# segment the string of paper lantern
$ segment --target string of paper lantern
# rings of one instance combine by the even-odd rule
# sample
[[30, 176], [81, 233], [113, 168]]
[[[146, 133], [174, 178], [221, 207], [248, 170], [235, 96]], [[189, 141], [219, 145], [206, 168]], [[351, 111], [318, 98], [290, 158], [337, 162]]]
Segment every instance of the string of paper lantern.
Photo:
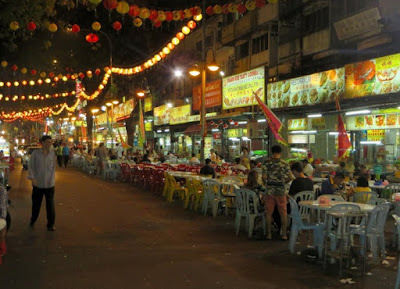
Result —
[[72, 96], [76, 94], [75, 90], [70, 92], [63, 92], [52, 94], [43, 94], [45, 95], [40, 94], [32, 95], [33, 94], [25, 95], [4, 95], [0, 92], [0, 101], [14, 101], [14, 102], [18, 100], [46, 100], [44, 99], [63, 97]]

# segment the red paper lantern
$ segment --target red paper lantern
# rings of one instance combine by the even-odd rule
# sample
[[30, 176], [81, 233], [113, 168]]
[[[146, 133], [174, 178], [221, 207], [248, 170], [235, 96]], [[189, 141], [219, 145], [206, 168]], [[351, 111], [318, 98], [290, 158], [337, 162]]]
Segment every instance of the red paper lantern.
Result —
[[157, 10], [150, 10], [150, 14], [149, 19], [152, 20], [156, 20], [158, 18], [158, 14]]
[[27, 25], [27, 29], [30, 31], [34, 31], [36, 28], [36, 24], [33, 22], [29, 22]]
[[256, 6], [257, 8], [261, 8], [265, 6], [266, 5], [266, 1], [264, 0], [256, 0]]
[[118, 6], [118, 4], [117, 0], [103, 0], [103, 4], [106, 9], [110, 11], [114, 9]]
[[32, 75], [36, 75], [37, 73], [38, 72], [34, 69], [33, 68], [30, 72]]
[[210, 125], [214, 125], [215, 124], [214, 121], [210, 121]]
[[18, 68], [17, 65], [15, 65], [15, 64], [11, 66], [11, 70], [15, 72]]
[[226, 4], [222, 6], [222, 10], [223, 14], [229, 14], [230, 12], [228, 8], [228, 4]]
[[197, 25], [195, 21], [192, 20], [188, 22], [187, 25], [190, 29], [194, 29], [196, 26]]
[[237, 126], [238, 126], [238, 122], [234, 122], [234, 125]]
[[241, 3], [237, 6], [237, 10], [240, 14], [244, 14], [247, 10], [246, 6], [242, 3]]
[[129, 10], [128, 15], [130, 15], [132, 17], [137, 17], [139, 15], [140, 11], [140, 10], [139, 6], [135, 5], [131, 5]]
[[214, 128], [218, 128], [219, 125], [218, 124], [214, 124], [213, 126]]
[[96, 75], [98, 75], [102, 72], [101, 71], [100, 69], [96, 69], [95, 72]]
[[85, 74], [81, 72], [78, 74], [79, 78], [83, 79], [85, 76]]
[[98, 42], [99, 38], [96, 34], [92, 33], [88, 34], [86, 37], [86, 41], [90, 43], [94, 43]]
[[71, 30], [73, 33], [77, 33], [81, 30], [80, 29], [79, 25], [75, 24], [73, 25], [72, 26]]
[[230, 126], [228, 124], [224, 124], [223, 127], [225, 129], [226, 129]]
[[156, 20], [154, 22], [153, 20], [153, 25], [155, 28], [159, 28], [160, 27], [162, 23], [160, 21]]
[[166, 11], [166, 21], [170, 22], [173, 18], [173, 15], [171, 11]]
[[223, 121], [221, 120], [218, 121], [219, 124], [223, 124]]
[[122, 26], [122, 25], [119, 21], [115, 21], [112, 25], [113, 29], [117, 31], [121, 30]]
[[208, 6], [206, 9], [206, 14], [210, 16], [212, 16], [214, 13], [213, 6]]

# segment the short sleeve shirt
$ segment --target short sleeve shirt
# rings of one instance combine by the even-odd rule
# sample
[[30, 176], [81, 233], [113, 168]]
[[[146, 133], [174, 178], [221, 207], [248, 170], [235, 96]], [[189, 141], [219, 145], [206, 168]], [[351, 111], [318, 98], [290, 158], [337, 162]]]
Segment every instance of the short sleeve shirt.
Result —
[[267, 159], [263, 166], [263, 174], [267, 174], [267, 181], [266, 186], [267, 190], [267, 194], [272, 195], [285, 195], [285, 190], [284, 186], [280, 186], [268, 185], [268, 183], [284, 184], [288, 178], [290, 174], [290, 168], [289, 164], [285, 161], [281, 159]]

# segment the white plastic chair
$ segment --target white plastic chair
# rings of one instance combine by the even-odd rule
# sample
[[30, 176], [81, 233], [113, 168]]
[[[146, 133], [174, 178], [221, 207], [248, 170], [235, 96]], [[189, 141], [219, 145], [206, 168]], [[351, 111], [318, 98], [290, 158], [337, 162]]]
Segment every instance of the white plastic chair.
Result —
[[[207, 212], [209, 204], [212, 210], [213, 217], [216, 217], [218, 209], [219, 204], [224, 205], [226, 202], [226, 198], [221, 195], [221, 187], [220, 183], [214, 180], [212, 180], [208, 179], [203, 181], [204, 199], [203, 197], [202, 211], [205, 216]], [[225, 205], [225, 210], [226, 216], [228, 212], [226, 206]]]
[[264, 237], [266, 234], [266, 227], [265, 210], [259, 210], [259, 206], [260, 202], [259, 198], [257, 194], [251, 190], [247, 189], [240, 189], [235, 191], [236, 197], [236, 204], [237, 208], [236, 213], [236, 219], [235, 223], [236, 235], [240, 234], [239, 233], [241, 220], [244, 217], [246, 220], [246, 229], [248, 232], [248, 237], [251, 238], [253, 233], [254, 225], [256, 217], [261, 217], [263, 229]]
[[112, 168], [112, 164], [111, 163], [107, 161], [103, 161], [103, 179], [110, 179], [115, 181], [117, 178], [117, 172]]
[[[393, 233], [393, 237], [394, 245], [396, 244], [396, 235], [399, 236], [400, 236], [400, 219], [399, 215], [395, 214], [392, 215], [392, 216], [395, 220], [395, 225]], [[400, 239], [397, 244], [397, 250], [400, 251]]]
[[[301, 201], [306, 201], [315, 200], [315, 193], [312, 191], [303, 191], [294, 195], [293, 198], [296, 202], [297, 204]], [[301, 214], [301, 219], [305, 219], [309, 221], [310, 219], [310, 210], [309, 208], [301, 207], [299, 209], [300, 216]], [[290, 217], [291, 217], [291, 215], [287, 215]]]
[[356, 203], [368, 203], [368, 201], [372, 198], [378, 198], [378, 194], [376, 192], [370, 191], [372, 192], [356, 192], [353, 196], [353, 197], [352, 201]]
[[386, 199], [382, 198], [370, 198], [367, 203], [368, 204], [374, 205], [376, 206], [383, 203], [388, 203], [388, 201]]
[[[352, 227], [351, 231], [352, 241], [353, 245], [353, 235], [359, 235], [362, 247], [367, 246], [368, 240], [371, 242], [371, 249], [373, 256], [374, 260], [378, 260], [377, 259], [378, 246], [383, 256], [385, 259], [385, 243], [384, 228], [389, 210], [390, 210], [391, 204], [389, 203], [384, 203], [375, 207], [372, 212], [368, 216], [368, 221], [366, 225], [364, 220], [360, 225]], [[368, 239], [366, 243], [365, 237]], [[365, 250], [362, 250], [363, 253]]]
[[313, 232], [314, 246], [318, 248], [318, 253], [321, 258], [323, 250], [323, 244], [324, 224], [320, 223], [304, 223], [301, 217], [298, 206], [295, 200], [291, 197], [289, 197], [289, 201], [291, 210], [292, 224], [290, 233], [289, 244], [289, 249], [291, 253], [295, 253], [295, 247], [298, 234], [300, 230], [312, 230]]
[[385, 194], [388, 194], [387, 200], [388, 198], [390, 202], [392, 199], [393, 194], [398, 193], [400, 192], [400, 183], [393, 183], [386, 186], [383, 191], [387, 193]]

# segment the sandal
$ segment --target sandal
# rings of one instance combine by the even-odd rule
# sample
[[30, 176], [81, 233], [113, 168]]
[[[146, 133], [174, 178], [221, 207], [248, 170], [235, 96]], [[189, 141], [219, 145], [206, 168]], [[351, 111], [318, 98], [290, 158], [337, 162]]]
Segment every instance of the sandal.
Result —
[[281, 240], [286, 241], [288, 240], [287, 236], [281, 236]]

